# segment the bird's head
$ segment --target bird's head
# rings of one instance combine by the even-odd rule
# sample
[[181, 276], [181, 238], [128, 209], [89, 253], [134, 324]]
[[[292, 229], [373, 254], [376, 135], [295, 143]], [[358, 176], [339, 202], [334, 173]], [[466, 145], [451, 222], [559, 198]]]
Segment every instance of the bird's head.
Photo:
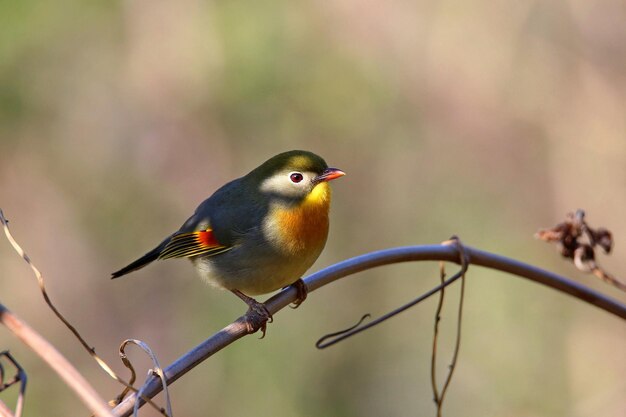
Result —
[[324, 159], [317, 155], [307, 151], [295, 150], [276, 155], [248, 174], [253, 181], [258, 184], [258, 189], [261, 193], [288, 203], [309, 203], [313, 204], [324, 202], [330, 197], [330, 190], [327, 183], [346, 174], [338, 168], [329, 168]]

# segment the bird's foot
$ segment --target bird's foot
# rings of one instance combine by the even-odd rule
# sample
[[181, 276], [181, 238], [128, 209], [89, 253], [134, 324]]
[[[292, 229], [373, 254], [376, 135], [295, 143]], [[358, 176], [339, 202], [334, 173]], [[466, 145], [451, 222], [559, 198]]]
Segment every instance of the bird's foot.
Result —
[[273, 321], [272, 316], [262, 303], [258, 303], [259, 308], [255, 307], [250, 307], [245, 316], [245, 320], [247, 331], [250, 334], [254, 333], [260, 329], [262, 333], [260, 339], [264, 338], [266, 334], [267, 323]]
[[268, 322], [270, 323], [274, 320], [271, 314], [264, 304], [259, 302], [237, 290], [230, 290], [247, 304], [249, 308], [244, 317], [248, 335], [254, 333], [260, 329], [262, 333], [261, 339], [265, 337], [266, 331], [266, 326]]
[[299, 279], [290, 286], [292, 286], [296, 289], [297, 293], [297, 297], [293, 304], [289, 306], [294, 309], [298, 308], [303, 301], [307, 298], [308, 292], [308, 288], [302, 279]]

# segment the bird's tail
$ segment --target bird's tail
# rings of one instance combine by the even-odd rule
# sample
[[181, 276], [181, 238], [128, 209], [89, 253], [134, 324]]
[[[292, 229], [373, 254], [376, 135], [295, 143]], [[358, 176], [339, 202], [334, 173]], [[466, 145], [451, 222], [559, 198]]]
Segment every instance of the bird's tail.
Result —
[[131, 272], [140, 269], [144, 267], [153, 261], [158, 259], [160, 254], [167, 244], [170, 241], [171, 237], [167, 237], [161, 244], [130, 264], [121, 269], [117, 271], [112, 273], [112, 279], [118, 278]]

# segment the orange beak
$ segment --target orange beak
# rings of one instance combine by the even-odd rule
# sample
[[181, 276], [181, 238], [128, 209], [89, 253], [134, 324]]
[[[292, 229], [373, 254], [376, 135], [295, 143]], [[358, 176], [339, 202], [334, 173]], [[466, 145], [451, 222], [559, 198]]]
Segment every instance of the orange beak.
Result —
[[343, 176], [347, 174], [346, 173], [339, 169], [335, 168], [328, 168], [323, 171], [323, 173], [315, 178], [315, 182], [317, 183], [322, 182], [327, 182]]

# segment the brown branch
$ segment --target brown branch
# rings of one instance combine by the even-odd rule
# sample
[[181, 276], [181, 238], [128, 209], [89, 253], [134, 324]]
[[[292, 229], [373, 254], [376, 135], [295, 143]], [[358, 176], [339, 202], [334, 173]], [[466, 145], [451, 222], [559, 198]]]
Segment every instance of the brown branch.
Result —
[[[435, 313], [435, 317], [433, 333], [433, 341], [431, 359], [431, 386], [433, 393], [433, 399], [437, 407], [437, 416], [441, 417], [441, 400], [436, 379], [436, 361], [438, 346], [439, 324], [441, 320], [441, 314], [443, 307], [445, 295], [445, 287], [440, 290], [439, 292], [438, 302]], [[440, 262], [440, 282], [444, 284], [446, 276], [444, 262]]]
[[[173, 413], [172, 414], [171, 402], [168, 388], [162, 368], [156, 356], [150, 347], [143, 341], [135, 339], [126, 339], [121, 345], [119, 349], [120, 356], [125, 366], [130, 370], [132, 375], [135, 376], [136, 374], [131, 362], [129, 361], [125, 351], [126, 346], [130, 344], [135, 345], [142, 349], [150, 358], [154, 366], [154, 368], [149, 371], [149, 376], [154, 375], [158, 376], [161, 382], [165, 395], [167, 414], [166, 412], [167, 417], [172, 417]], [[134, 416], [138, 414], [138, 403], [136, 403], [133, 412]], [[137, 393], [138, 396], [142, 396], [141, 389]]]
[[[364, 315], [357, 324], [349, 328], [342, 331], [332, 333], [324, 336], [316, 342], [316, 347], [320, 349], [324, 349], [340, 342], [357, 334], [367, 330], [409, 309], [425, 300], [435, 294], [443, 292], [444, 288], [456, 281], [457, 279], [462, 278], [467, 270], [467, 263], [463, 263], [461, 269], [448, 279], [443, 281], [437, 286], [422, 294], [416, 298], [373, 320], [362, 325], [363, 321], [371, 315]], [[447, 245], [454, 244], [458, 244], [458, 238], [454, 237], [454, 239], [446, 241], [442, 243]]]
[[[8, 226], [8, 221], [0, 207], [0, 222], [2, 225], [7, 239], [15, 250], [24, 260], [29, 266], [33, 272], [37, 280], [40, 290], [45, 301], [48, 306], [62, 323], [69, 329], [88, 353], [105, 372], [113, 379], [125, 386], [124, 393], [130, 390], [136, 393], [137, 389], [132, 386], [132, 383], [127, 382], [116, 374], [110, 366], [102, 359], [97, 354], [94, 348], [90, 346], [77, 330], [60, 312], [52, 302], [48, 295], [42, 274], [22, 248], [13, 237]], [[145, 400], [156, 410], [165, 415], [165, 411], [149, 399]], [[113, 401], [111, 405], [116, 405], [120, 402]]]
[[4, 305], [0, 304], [0, 322], [13, 332], [16, 336], [36, 353], [53, 369], [90, 409], [94, 411], [97, 416], [102, 417], [112, 417], [113, 415], [110, 409], [105, 402], [83, 376], [74, 368], [72, 364], [45, 339], [27, 324], [21, 320], [5, 307]]
[[[457, 363], [460, 347], [461, 340], [462, 318], [465, 289], [465, 274], [467, 270], [467, 264], [468, 260], [462, 244], [458, 238], [453, 237], [452, 240], [444, 243], [455, 243], [459, 251], [461, 266], [461, 285], [460, 294], [457, 317], [456, 340], [453, 355], [443, 387], [439, 394], [436, 381], [436, 357], [438, 337], [438, 333], [445, 293], [445, 287], [439, 293], [439, 301], [436, 312], [435, 319], [433, 339], [433, 345], [431, 361], [431, 382], [435, 401], [437, 408], [437, 417], [441, 417], [443, 404], [447, 390], [451, 381]], [[442, 285], [445, 280], [445, 270], [443, 262], [440, 263], [440, 278]]]
[[[626, 320], [626, 305], [571, 280], [540, 268], [509, 258], [465, 246], [464, 249], [469, 263], [502, 271], [548, 286], [622, 318]], [[440, 261], [459, 262], [459, 253], [457, 247], [450, 245], [429, 245], [392, 248], [363, 255], [340, 262], [311, 275], [304, 280], [310, 292], [341, 278], [365, 270], [394, 263], [416, 261]], [[238, 319], [198, 345], [163, 370], [168, 386], [209, 357], [247, 334], [246, 322], [243, 316]], [[294, 288], [289, 287], [269, 299], [265, 304], [270, 313], [274, 314], [296, 300], [297, 294]], [[132, 394], [113, 410], [118, 416], [130, 416], [138, 396]], [[142, 389], [144, 395], [151, 398], [161, 391], [161, 384], [158, 378], [153, 377], [148, 380]]]

